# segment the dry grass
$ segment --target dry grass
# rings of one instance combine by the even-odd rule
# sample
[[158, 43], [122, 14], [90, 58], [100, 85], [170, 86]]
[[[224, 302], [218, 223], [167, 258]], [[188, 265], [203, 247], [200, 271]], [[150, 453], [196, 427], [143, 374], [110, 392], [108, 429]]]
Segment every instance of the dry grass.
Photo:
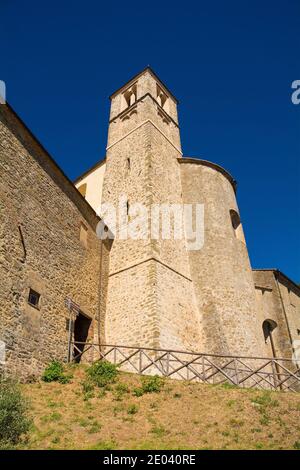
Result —
[[236, 388], [204, 385], [165, 379], [163, 389], [158, 393], [148, 393], [138, 397], [134, 396], [133, 390], [140, 386], [141, 380], [137, 375], [121, 373], [116, 383], [104, 395], [101, 389], [96, 388], [91, 398], [85, 397], [81, 383], [85, 377], [85, 366], [78, 366], [73, 369], [74, 376], [70, 384], [49, 383], [38, 383], [23, 385], [24, 394], [31, 400], [31, 413], [34, 423], [26, 447], [32, 449], [274, 449], [300, 449], [300, 394], [246, 390]]

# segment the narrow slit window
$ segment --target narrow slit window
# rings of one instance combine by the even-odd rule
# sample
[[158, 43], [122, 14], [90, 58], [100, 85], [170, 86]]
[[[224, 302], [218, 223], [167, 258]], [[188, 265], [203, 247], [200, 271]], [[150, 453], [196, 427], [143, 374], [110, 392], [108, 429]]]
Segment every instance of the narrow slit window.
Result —
[[245, 242], [242, 225], [241, 223], [239, 214], [234, 210], [230, 210], [230, 214], [231, 222], [235, 237], [239, 240], [245, 243]]
[[82, 222], [80, 225], [80, 241], [84, 247], [87, 247], [88, 237], [88, 229]]

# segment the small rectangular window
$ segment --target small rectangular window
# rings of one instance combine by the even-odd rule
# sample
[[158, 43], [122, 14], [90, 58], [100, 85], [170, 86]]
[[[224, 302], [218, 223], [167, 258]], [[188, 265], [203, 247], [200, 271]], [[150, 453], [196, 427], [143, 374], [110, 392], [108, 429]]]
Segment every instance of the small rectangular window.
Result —
[[39, 307], [40, 295], [39, 293], [38, 293], [32, 289], [29, 290], [28, 302], [31, 306], [38, 307]]

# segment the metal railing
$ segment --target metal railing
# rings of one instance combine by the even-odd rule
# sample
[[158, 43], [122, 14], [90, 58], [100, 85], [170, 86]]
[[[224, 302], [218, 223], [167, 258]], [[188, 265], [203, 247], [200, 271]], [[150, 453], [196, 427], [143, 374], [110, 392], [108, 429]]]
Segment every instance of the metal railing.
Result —
[[101, 349], [97, 343], [89, 343], [73, 342], [73, 361], [78, 362], [83, 358], [88, 362], [104, 359], [117, 365], [124, 371], [152, 375], [156, 374], [166, 377], [212, 384], [228, 384], [239, 387], [298, 392], [300, 391], [300, 368], [290, 359], [223, 355], [192, 352], [176, 350], [154, 349], [153, 348], [115, 345], [101, 345]]

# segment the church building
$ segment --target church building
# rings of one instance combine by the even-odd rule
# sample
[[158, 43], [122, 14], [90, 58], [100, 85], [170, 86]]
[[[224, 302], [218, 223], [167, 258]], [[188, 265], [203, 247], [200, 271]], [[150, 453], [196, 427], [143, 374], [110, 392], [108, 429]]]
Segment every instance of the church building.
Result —
[[[72, 344], [88, 342], [104, 345], [120, 345], [153, 349], [192, 351], [226, 355], [292, 358], [296, 344], [300, 342], [300, 287], [278, 269], [252, 270], [237, 201], [237, 185], [233, 177], [219, 165], [202, 159], [183, 155], [177, 111], [178, 100], [151, 68], [147, 67], [111, 95], [108, 137], [105, 157], [73, 182], [65, 174], [8, 103], [0, 105], [0, 319], [0, 337], [3, 353], [2, 367], [24, 379], [39, 374], [51, 359], [67, 361], [73, 357]], [[162, 220], [160, 210], [170, 211], [170, 220], [174, 220], [173, 209], [182, 215], [177, 220], [178, 235], [164, 236], [159, 226], [154, 236], [153, 221], [154, 207], [158, 212], [158, 223]], [[145, 211], [148, 229], [139, 237], [128, 236], [125, 223], [134, 221], [138, 204]], [[122, 210], [125, 215], [116, 230], [102, 212], [108, 206]], [[190, 227], [185, 216], [185, 208], [191, 207], [192, 230], [199, 243], [193, 246]], [[199, 208], [199, 228], [195, 208]], [[105, 227], [106, 237], [98, 227]]]

